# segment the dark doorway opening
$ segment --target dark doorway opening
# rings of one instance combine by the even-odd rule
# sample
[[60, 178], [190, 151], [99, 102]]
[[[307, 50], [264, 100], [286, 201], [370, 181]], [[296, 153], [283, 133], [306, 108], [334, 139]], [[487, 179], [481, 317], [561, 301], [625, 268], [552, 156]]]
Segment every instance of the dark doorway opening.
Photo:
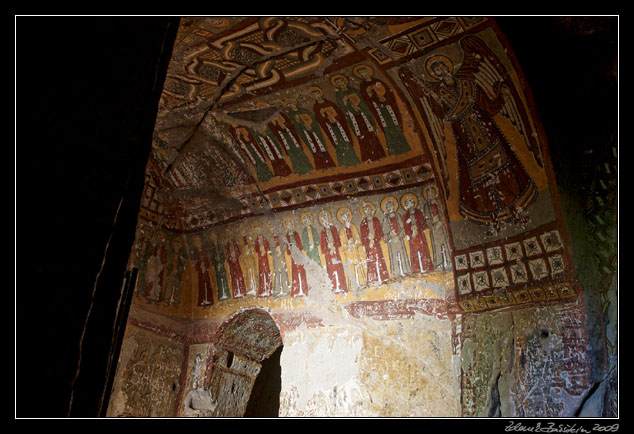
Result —
[[283, 346], [280, 346], [271, 356], [262, 361], [262, 367], [254, 383], [244, 416], [245, 417], [279, 417], [279, 410], [281, 386], [281, 373], [280, 358]]

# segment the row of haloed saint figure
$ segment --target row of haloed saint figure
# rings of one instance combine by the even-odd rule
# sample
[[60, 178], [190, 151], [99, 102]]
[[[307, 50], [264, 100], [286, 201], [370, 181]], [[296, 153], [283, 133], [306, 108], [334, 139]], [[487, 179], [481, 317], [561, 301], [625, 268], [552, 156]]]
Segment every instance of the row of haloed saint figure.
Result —
[[[336, 102], [326, 99], [323, 90], [317, 86], [309, 86], [308, 95], [315, 102], [311, 108], [301, 106], [296, 98], [284, 98], [277, 103], [281, 109], [269, 123], [256, 128], [240, 125], [237, 120], [226, 119], [231, 141], [236, 145], [240, 152], [236, 154], [243, 162], [248, 161], [252, 167], [258, 181], [267, 181], [276, 176], [284, 177], [293, 173], [303, 175], [315, 170], [321, 170], [344, 166], [356, 166], [363, 163], [380, 160], [388, 156], [405, 154], [412, 149], [403, 131], [403, 118], [394, 92], [382, 81], [374, 77], [374, 70], [367, 65], [358, 65], [354, 70], [355, 75], [362, 80], [359, 89], [353, 88], [347, 76], [338, 73], [330, 78], [336, 93]], [[269, 107], [269, 102], [257, 102], [255, 108]], [[379, 139], [379, 130], [385, 139], [385, 150]], [[359, 155], [355, 149], [353, 138], [358, 142]]]
[[326, 270], [333, 293], [344, 293], [350, 290], [379, 284], [407, 275], [451, 268], [448, 236], [434, 186], [430, 186], [421, 207], [415, 193], [405, 193], [400, 200], [403, 210], [399, 210], [399, 200], [391, 195], [384, 197], [380, 204], [382, 215], [378, 217], [376, 207], [371, 201], [362, 202], [359, 207], [360, 223], [356, 226], [352, 210], [346, 206], [339, 207], [335, 215], [341, 225], [337, 227], [329, 210], [323, 209], [316, 214], [319, 224], [315, 225], [311, 211], [303, 212], [300, 217], [303, 228], [296, 230], [294, 217], [288, 216], [281, 218], [283, 228], [279, 227], [277, 218], [266, 222], [256, 221], [251, 224], [249, 233], [230, 235], [230, 231], [225, 231], [220, 235], [213, 231], [191, 236], [189, 255], [183, 246], [184, 236], [174, 236], [168, 249], [165, 233], [161, 232], [159, 238], [137, 243], [136, 265], [140, 270], [136, 293], [150, 302], [180, 304], [183, 273], [188, 260], [194, 271], [198, 306], [210, 306], [217, 300], [237, 299], [250, 295], [260, 297], [301, 296], [308, 295], [310, 287], [305, 267], [294, 259], [300, 253]]

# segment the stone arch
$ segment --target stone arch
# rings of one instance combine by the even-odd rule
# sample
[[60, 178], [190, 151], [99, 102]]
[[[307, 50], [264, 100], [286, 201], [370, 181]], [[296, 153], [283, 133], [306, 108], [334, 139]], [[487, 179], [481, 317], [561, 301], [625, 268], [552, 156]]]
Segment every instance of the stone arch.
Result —
[[[254, 386], [258, 389], [259, 394], [269, 386], [263, 383], [258, 376], [266, 371], [266, 377], [275, 377], [276, 367], [279, 372], [279, 354], [283, 345], [279, 328], [269, 313], [261, 308], [252, 308], [238, 312], [223, 323], [215, 337], [214, 344], [214, 355], [210, 366], [209, 389], [216, 404], [214, 416], [221, 417], [241, 417], [245, 415], [248, 404], [251, 412], [255, 411], [250, 398], [255, 391]], [[278, 363], [270, 369], [269, 364]], [[254, 416], [262, 416], [259, 414], [250, 414]], [[272, 391], [268, 391], [269, 399]]]

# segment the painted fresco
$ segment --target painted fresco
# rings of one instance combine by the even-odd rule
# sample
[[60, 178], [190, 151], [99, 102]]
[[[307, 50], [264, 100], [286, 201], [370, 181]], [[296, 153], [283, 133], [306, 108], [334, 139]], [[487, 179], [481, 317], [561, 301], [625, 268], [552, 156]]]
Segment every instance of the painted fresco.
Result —
[[[490, 408], [488, 398], [498, 369], [505, 381], [513, 377], [513, 392], [527, 402], [535, 386], [545, 397], [550, 391], [536, 371], [565, 353], [553, 382], [567, 376], [575, 381], [560, 386], [573, 397], [581, 396], [587, 380], [585, 360], [580, 359], [586, 334], [571, 332], [582, 316], [567, 231], [562, 218], [545, 139], [537, 120], [520, 70], [493, 21], [483, 17], [216, 17], [183, 19], [161, 99], [136, 236], [129, 266], [139, 269], [133, 306], [138, 314], [191, 320], [182, 340], [191, 343], [181, 413], [212, 415], [202, 389], [215, 369], [210, 362], [220, 323], [238, 312], [254, 308], [269, 311], [284, 341], [286, 354], [301, 354], [298, 375], [306, 380], [304, 340], [313, 327], [316, 342], [333, 342], [327, 335], [337, 328], [350, 326], [343, 335], [355, 349], [359, 322], [363, 318], [364, 359], [345, 351], [356, 364], [376, 360], [353, 379], [384, 394], [386, 402], [394, 397], [388, 377], [405, 387], [401, 392], [410, 399], [420, 391], [420, 404], [412, 400], [411, 414], [487, 415], [495, 411], [532, 415], [532, 403], [513, 410]], [[363, 414], [367, 402], [351, 409], [338, 392], [307, 382], [312, 410], [296, 408], [300, 391], [287, 387], [282, 395], [283, 415]], [[547, 323], [554, 343], [548, 347], [528, 319], [539, 314], [550, 320], [552, 311], [557, 318]], [[428, 366], [432, 351], [443, 361], [429, 378], [403, 360]], [[517, 366], [496, 366], [500, 354], [514, 357]], [[564, 413], [560, 402], [548, 401], [548, 415]], [[371, 414], [402, 414], [384, 403]], [[505, 323], [514, 319], [528, 324], [520, 331]], [[341, 385], [363, 394], [344, 374]], [[431, 349], [420, 351], [419, 342], [425, 332]], [[171, 336], [172, 331], [149, 324], [148, 328]], [[409, 333], [414, 338], [404, 347], [401, 338]]]
[[[306, 269], [296, 258], [301, 254], [327, 273], [331, 290], [335, 295], [391, 283], [403, 277], [422, 278], [431, 274], [442, 275], [452, 270], [448, 232], [434, 184], [424, 187], [402, 190], [385, 195], [371, 196], [344, 202], [331, 202], [316, 206], [278, 213], [270, 217], [262, 216], [243, 219], [237, 224], [223, 225], [193, 234], [169, 234], [172, 250], [159, 243], [156, 248], [142, 239], [138, 240], [138, 255], [132, 260], [140, 267], [146, 264], [137, 285], [137, 296], [148, 304], [177, 307], [184, 287], [192, 288], [196, 306], [203, 308], [228, 300], [237, 300], [249, 297], [261, 298], [302, 297], [311, 291]], [[167, 243], [167, 231], [159, 230], [148, 239]]]
[[[189, 30], [177, 41], [175, 61], [170, 68], [155, 132], [155, 150], [148, 166], [148, 180], [141, 217], [136, 256], [141, 273], [137, 294], [151, 303], [178, 306], [183, 288], [194, 288], [190, 303], [201, 308], [234, 299], [302, 296], [311, 291], [305, 268], [290, 251], [296, 249], [326, 271], [335, 294], [440, 270], [453, 272], [455, 298], [465, 312], [538, 301], [567, 299], [576, 295], [563, 223], [557, 218], [543, 137], [532, 116], [520, 74], [490, 19], [446, 18], [337, 20], [319, 17], [208, 20], [188, 20]], [[184, 144], [175, 158], [170, 116], [184, 108], [206, 107], [207, 99], [216, 104], [201, 117], [199, 132], [224, 149]], [[212, 188], [223, 200], [176, 196], [177, 192]], [[369, 33], [382, 35], [381, 46], [361, 45], [358, 40]], [[175, 93], [174, 82], [189, 86], [187, 93]], [[171, 200], [160, 200], [160, 191], [171, 193]]]

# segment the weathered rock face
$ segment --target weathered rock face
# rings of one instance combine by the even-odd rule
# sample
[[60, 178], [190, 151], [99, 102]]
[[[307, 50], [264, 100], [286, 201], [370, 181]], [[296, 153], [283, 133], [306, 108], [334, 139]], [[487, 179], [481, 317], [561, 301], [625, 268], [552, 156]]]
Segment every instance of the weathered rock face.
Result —
[[181, 383], [181, 368], [183, 361], [184, 348], [183, 344], [130, 325], [126, 331], [125, 342], [120, 358], [118, 368], [120, 373], [113, 388], [115, 392], [109, 406], [109, 414], [113, 416], [154, 417], [172, 416], [182, 388]]
[[[130, 266], [140, 269], [134, 302], [109, 414], [114, 415], [243, 416], [264, 362], [280, 348], [281, 389], [269, 396], [279, 397], [279, 416], [565, 416], [573, 414], [589, 388], [584, 310], [543, 133], [530, 104], [519, 67], [492, 20], [486, 18], [214, 17], [182, 20], [156, 124], [154, 151], [147, 168], [147, 184]], [[166, 383], [177, 377], [174, 390], [162, 389], [160, 403], [141, 392]], [[171, 354], [156, 365], [152, 356], [169, 340]]]
[[555, 306], [530, 308], [513, 311], [493, 313], [466, 317], [461, 355], [462, 371], [463, 408], [465, 416], [540, 417], [572, 417], [579, 408], [581, 401], [589, 390], [586, 340], [579, 333], [579, 325], [585, 323], [580, 305], [572, 303]]

